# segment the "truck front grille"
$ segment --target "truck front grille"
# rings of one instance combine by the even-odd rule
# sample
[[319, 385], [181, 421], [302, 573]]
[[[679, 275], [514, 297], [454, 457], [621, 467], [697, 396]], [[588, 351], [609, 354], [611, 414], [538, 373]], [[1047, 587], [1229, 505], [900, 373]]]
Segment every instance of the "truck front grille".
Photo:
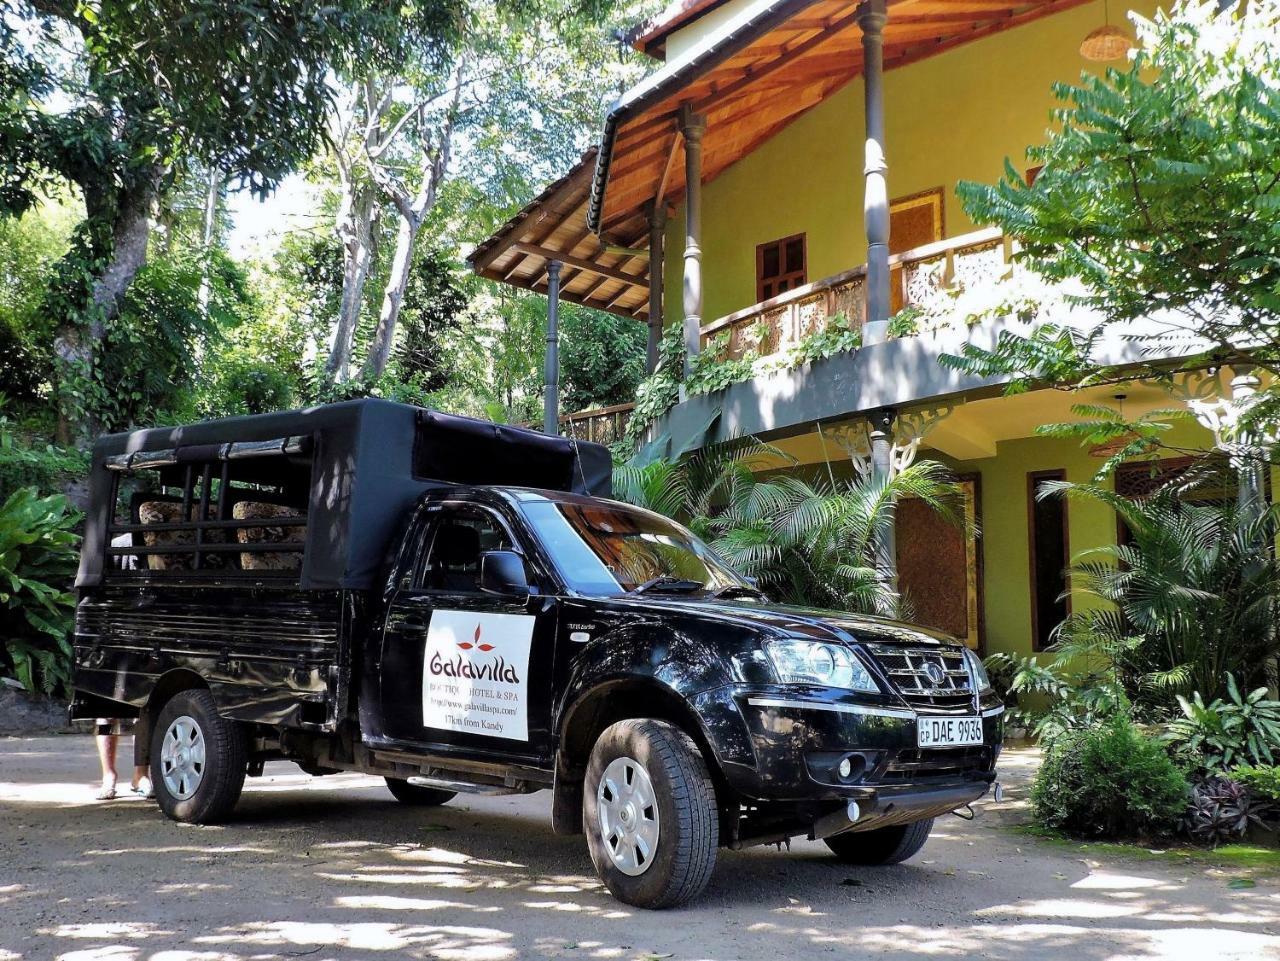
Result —
[[949, 779], [960, 778], [973, 774], [989, 773], [993, 767], [993, 751], [985, 745], [965, 748], [925, 749], [909, 749], [900, 751], [889, 760], [877, 779], [881, 783], [913, 783], [928, 779]]
[[974, 705], [972, 680], [966, 665], [962, 648], [881, 644], [865, 645], [884, 669], [900, 694], [913, 705], [947, 709], [972, 709]]

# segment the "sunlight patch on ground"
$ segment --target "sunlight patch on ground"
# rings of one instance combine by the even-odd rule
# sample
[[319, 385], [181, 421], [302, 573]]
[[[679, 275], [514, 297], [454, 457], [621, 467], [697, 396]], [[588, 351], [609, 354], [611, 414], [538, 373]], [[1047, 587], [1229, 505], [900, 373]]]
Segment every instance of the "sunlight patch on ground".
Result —
[[431, 955], [449, 961], [505, 961], [518, 953], [508, 943], [513, 935], [498, 929], [481, 927], [409, 925], [369, 922], [344, 924], [334, 923], [282, 921], [249, 924], [223, 934], [207, 935], [193, 939], [198, 944], [236, 944], [266, 946], [292, 945], [301, 946], [317, 945], [371, 951], [404, 951], [425, 946]]
[[[27, 805], [66, 807], [91, 807], [108, 803], [114, 805], [135, 800], [124, 795], [113, 802], [101, 802], [94, 799], [100, 786], [81, 783], [59, 782], [29, 783], [11, 782], [0, 782], [0, 802]], [[136, 803], [150, 803], [137, 799]]]
[[368, 895], [364, 896], [352, 895], [336, 897], [335, 904], [339, 907], [361, 910], [385, 910], [408, 911], [450, 909], [458, 909], [481, 913], [490, 913], [499, 912], [503, 909], [496, 906], [483, 907], [462, 902], [447, 900]]
[[56, 961], [133, 961], [141, 956], [138, 948], [122, 945], [112, 945], [100, 947], [73, 951], [57, 955]]
[[631, 913], [617, 908], [604, 908], [594, 905], [589, 905], [568, 901], [527, 901], [522, 904], [530, 909], [545, 910], [587, 915], [592, 917], [613, 920], [631, 917]]
[[1091, 889], [1105, 891], [1143, 889], [1156, 889], [1164, 891], [1177, 890], [1178, 886], [1155, 878], [1116, 874], [1105, 871], [1095, 871], [1071, 885], [1075, 889]]
[[50, 928], [41, 929], [40, 933], [62, 938], [79, 939], [126, 939], [137, 940], [144, 939], [157, 935], [165, 935], [174, 933], [149, 923], [125, 922], [96, 922], [94, 923], [69, 923]]

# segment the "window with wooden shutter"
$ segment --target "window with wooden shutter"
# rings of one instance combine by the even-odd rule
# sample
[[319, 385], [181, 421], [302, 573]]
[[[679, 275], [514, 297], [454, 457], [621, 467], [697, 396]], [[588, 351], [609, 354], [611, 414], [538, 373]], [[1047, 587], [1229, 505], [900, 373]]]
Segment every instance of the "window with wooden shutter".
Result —
[[805, 234], [801, 233], [757, 246], [756, 251], [757, 283], [757, 302], [766, 300], [807, 283], [807, 264]]

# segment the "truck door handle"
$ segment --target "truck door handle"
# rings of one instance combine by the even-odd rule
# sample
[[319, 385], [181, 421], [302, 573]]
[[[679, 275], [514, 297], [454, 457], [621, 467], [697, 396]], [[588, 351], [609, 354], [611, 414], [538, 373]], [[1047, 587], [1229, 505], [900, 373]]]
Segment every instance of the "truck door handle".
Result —
[[427, 619], [418, 615], [406, 615], [401, 618], [399, 626], [404, 630], [415, 631], [426, 631], [428, 624]]

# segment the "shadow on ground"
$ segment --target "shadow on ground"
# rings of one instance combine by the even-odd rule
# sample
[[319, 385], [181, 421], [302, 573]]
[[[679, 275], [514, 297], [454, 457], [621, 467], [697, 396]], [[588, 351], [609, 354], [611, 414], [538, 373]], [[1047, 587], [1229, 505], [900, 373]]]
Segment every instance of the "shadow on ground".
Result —
[[835, 863], [818, 843], [722, 854], [711, 888], [697, 905], [663, 914], [638, 911], [613, 901], [595, 879], [582, 839], [554, 837], [548, 823], [549, 795], [461, 800], [435, 810], [401, 808], [377, 780], [353, 776], [308, 778], [289, 765], [269, 765], [269, 777], [250, 781], [235, 822], [218, 828], [172, 824], [146, 801], [91, 804], [92, 742], [86, 737], [0, 741], [0, 961], [244, 961], [275, 958], [354, 959], [425, 958], [489, 961], [523, 958], [706, 958], [874, 957], [888, 961], [936, 956], [1093, 961], [1179, 957], [1260, 959], [1280, 956], [1280, 887], [1265, 877], [1252, 889], [1232, 890], [1217, 872], [1159, 863], [1102, 863], [1006, 830], [1018, 819], [1034, 755], [1015, 751], [1005, 766], [1012, 783], [1007, 804], [984, 809], [975, 823], [946, 818], [918, 858], [891, 869], [853, 869]]

